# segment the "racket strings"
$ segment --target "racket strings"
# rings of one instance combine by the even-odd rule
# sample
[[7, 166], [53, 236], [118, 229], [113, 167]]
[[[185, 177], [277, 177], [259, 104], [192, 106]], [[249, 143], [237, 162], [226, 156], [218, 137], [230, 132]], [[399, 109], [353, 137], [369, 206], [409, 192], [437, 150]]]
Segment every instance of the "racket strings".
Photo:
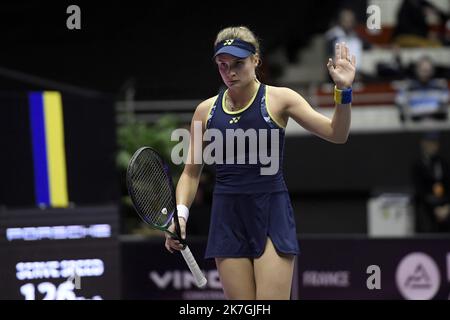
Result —
[[160, 168], [155, 169], [156, 166], [154, 162], [152, 162], [150, 158], [141, 157], [139, 160], [141, 160], [137, 167], [142, 169], [137, 171], [136, 182], [140, 182], [136, 187], [135, 185], [138, 197], [138, 202], [146, 219], [150, 220], [152, 223], [157, 222], [156, 220], [157, 214], [156, 210], [159, 206], [159, 200], [156, 196], [157, 186], [161, 181]]
[[139, 212], [147, 222], [159, 226], [163, 226], [167, 224], [175, 209], [175, 202], [173, 198], [171, 186], [162, 164], [159, 160], [159, 157], [149, 150], [144, 150], [135, 160], [132, 175], [132, 188], [134, 195], [136, 204], [139, 208]]
[[162, 169], [157, 163], [150, 161], [144, 161], [140, 166], [142, 169], [136, 180], [140, 182], [139, 184], [138, 201], [141, 207], [141, 211], [147, 221], [148, 219], [151, 223], [159, 225], [163, 224], [165, 219], [163, 215], [164, 193]]

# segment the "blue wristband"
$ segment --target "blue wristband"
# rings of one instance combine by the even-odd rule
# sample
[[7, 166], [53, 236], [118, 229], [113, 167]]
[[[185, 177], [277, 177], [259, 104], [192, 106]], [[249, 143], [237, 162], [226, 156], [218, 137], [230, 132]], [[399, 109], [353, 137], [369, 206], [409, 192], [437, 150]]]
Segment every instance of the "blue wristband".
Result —
[[347, 88], [343, 90], [339, 90], [335, 85], [334, 90], [334, 100], [336, 104], [350, 104], [352, 101], [352, 88]]

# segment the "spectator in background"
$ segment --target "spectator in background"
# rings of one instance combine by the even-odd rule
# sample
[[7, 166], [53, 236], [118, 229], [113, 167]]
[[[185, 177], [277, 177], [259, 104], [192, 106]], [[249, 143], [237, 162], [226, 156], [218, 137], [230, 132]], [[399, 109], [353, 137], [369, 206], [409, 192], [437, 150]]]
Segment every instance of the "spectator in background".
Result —
[[[345, 42], [349, 49], [355, 56], [357, 61], [361, 62], [363, 50], [372, 47], [369, 43], [363, 39], [356, 33], [355, 29], [357, 25], [357, 22], [354, 11], [348, 8], [342, 8], [338, 13], [337, 21], [336, 25], [332, 27], [327, 31], [325, 35], [326, 43], [326, 56], [333, 56], [335, 48], [336, 43]], [[357, 72], [357, 78], [358, 76], [358, 71]]]
[[429, 132], [423, 136], [420, 142], [421, 151], [420, 158], [414, 165], [412, 171], [415, 194], [416, 232], [450, 232], [450, 174], [448, 162], [445, 161], [440, 154], [440, 137], [438, 132]]
[[427, 0], [404, 0], [397, 14], [397, 23], [392, 36], [394, 44], [404, 47], [437, 47], [442, 46], [441, 39], [443, 36], [437, 34], [431, 30], [427, 17], [433, 15], [439, 19], [441, 24], [444, 24], [449, 17]]
[[423, 56], [415, 63], [415, 78], [407, 81], [404, 88], [397, 94], [396, 103], [399, 110], [400, 118], [402, 122], [408, 121], [412, 121], [416, 122], [425, 119], [446, 120], [448, 116], [448, 108], [449, 94], [446, 80], [434, 79], [434, 66], [432, 61], [428, 56]]

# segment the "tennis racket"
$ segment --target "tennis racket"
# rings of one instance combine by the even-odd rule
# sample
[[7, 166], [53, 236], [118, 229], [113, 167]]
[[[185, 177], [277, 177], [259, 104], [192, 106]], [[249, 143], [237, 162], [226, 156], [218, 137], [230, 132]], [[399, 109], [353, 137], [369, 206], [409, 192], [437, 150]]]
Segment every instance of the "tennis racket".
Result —
[[[127, 186], [129, 194], [136, 211], [143, 220], [153, 228], [169, 233], [170, 236], [181, 242], [182, 248], [181, 252], [190, 270], [193, 275], [197, 286], [200, 288], [205, 286], [207, 281], [191, 252], [184, 239], [181, 238], [181, 231], [178, 219], [175, 190], [169, 168], [157, 151], [149, 147], [142, 147], [135, 152], [130, 161], [127, 170]], [[168, 230], [173, 219], [175, 226], [175, 233]]]

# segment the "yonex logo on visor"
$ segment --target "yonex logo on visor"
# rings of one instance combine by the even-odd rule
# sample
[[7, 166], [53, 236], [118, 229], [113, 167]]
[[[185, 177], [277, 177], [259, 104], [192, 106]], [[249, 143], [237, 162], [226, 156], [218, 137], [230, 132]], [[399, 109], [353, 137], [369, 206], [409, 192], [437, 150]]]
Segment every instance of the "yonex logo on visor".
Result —
[[239, 58], [245, 58], [251, 55], [256, 53], [256, 49], [254, 45], [250, 43], [240, 39], [236, 38], [237, 39], [229, 39], [219, 42], [215, 47], [214, 53], [214, 57], [220, 54], [224, 53], [229, 54], [235, 56]]

